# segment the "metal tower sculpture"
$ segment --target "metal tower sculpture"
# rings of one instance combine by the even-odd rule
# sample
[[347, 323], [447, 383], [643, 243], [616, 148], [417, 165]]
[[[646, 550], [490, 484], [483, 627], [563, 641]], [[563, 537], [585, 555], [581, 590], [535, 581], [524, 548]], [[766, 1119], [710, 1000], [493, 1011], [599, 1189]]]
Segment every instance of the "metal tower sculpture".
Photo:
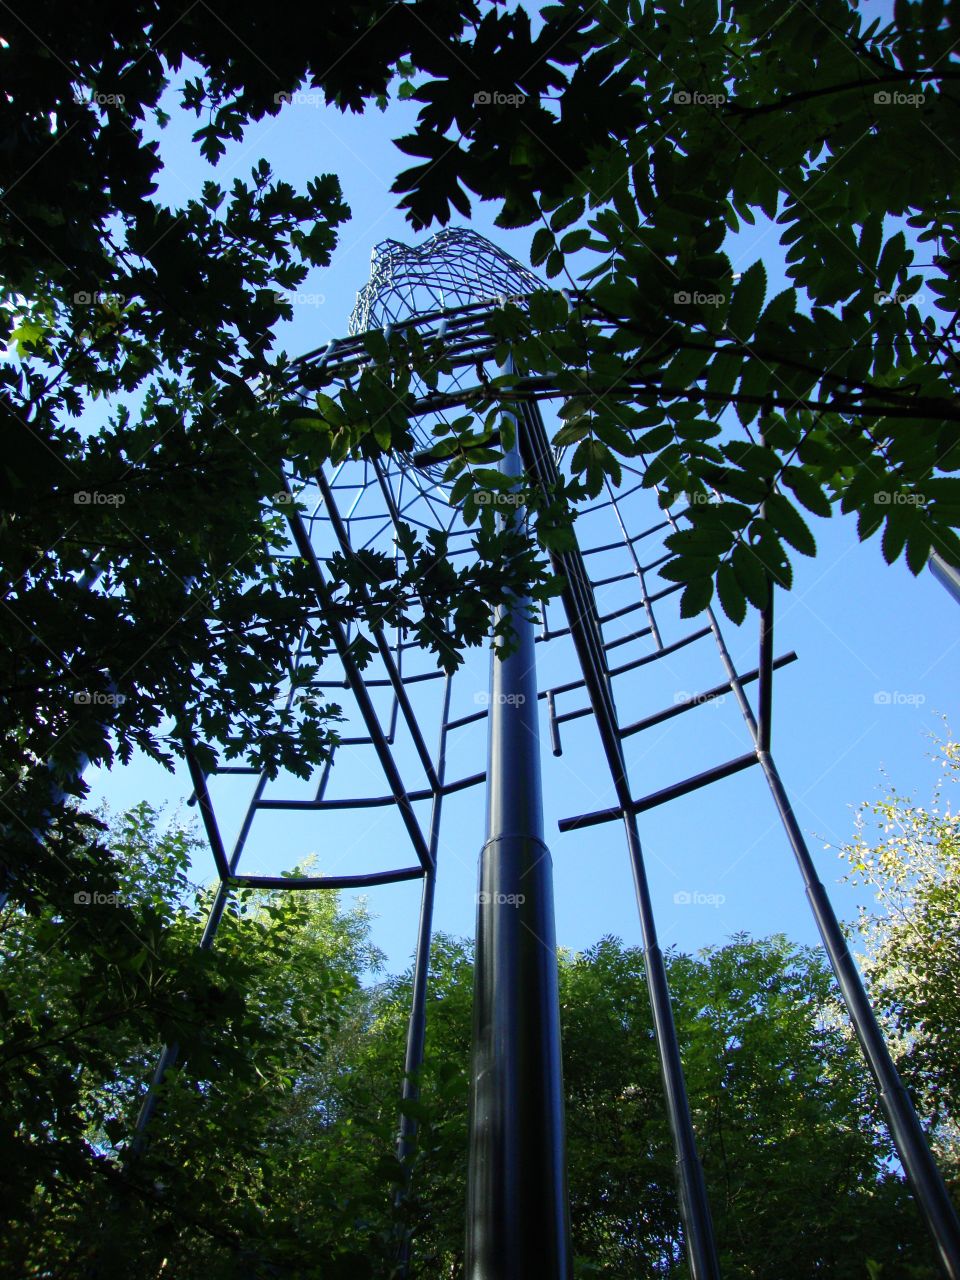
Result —
[[[578, 512], [576, 547], [551, 556], [565, 583], [557, 619], [546, 606], [536, 626], [524, 598], [511, 602], [518, 647], [505, 659], [492, 655], [486, 705], [465, 715], [452, 715], [453, 681], [416, 642], [374, 628], [375, 659], [361, 671], [347, 629], [331, 623], [333, 645], [315, 683], [345, 689], [359, 733], [346, 734], [307, 791], [242, 766], [223, 770], [256, 778], [236, 841], [228, 852], [220, 832], [207, 777], [193, 758], [187, 763], [221, 883], [202, 945], [211, 946], [228, 895], [234, 887], [348, 889], [420, 878], [422, 887], [405, 1063], [404, 1096], [414, 1098], [424, 1054], [426, 994], [444, 799], [467, 788], [486, 785], [486, 838], [476, 837], [479, 863], [465, 1273], [469, 1280], [568, 1280], [571, 1275], [552, 876], [541, 797], [540, 706], [554, 756], [562, 755], [565, 724], [586, 720], [609, 773], [610, 805], [560, 819], [559, 831], [578, 831], [613, 821], [622, 823], [635, 887], [653, 1022], [674, 1149], [689, 1272], [693, 1280], [716, 1280], [720, 1272], [639, 832], [638, 815], [756, 766], [772, 795], [836, 978], [875, 1083], [902, 1165], [935, 1241], [945, 1275], [960, 1280], [960, 1229], [947, 1192], [891, 1057], [771, 755], [772, 674], [797, 655], [774, 656], [773, 603], [761, 615], [757, 666], [738, 671], [712, 609], [689, 623], [673, 608], [680, 585], [658, 577], [658, 567], [669, 557], [660, 544], [683, 516], [657, 507], [639, 466], [623, 464], [624, 484]], [[416, 248], [388, 240], [374, 250], [370, 282], [359, 293], [348, 336], [300, 359], [305, 386], [347, 387], [369, 361], [363, 333], [402, 329], [442, 344], [448, 373], [441, 389], [414, 380], [413, 433], [421, 454], [342, 463], [310, 476], [287, 477], [291, 550], [309, 565], [318, 609], [334, 618], [326, 559], [376, 549], [398, 557], [400, 524], [445, 531], [450, 556], [469, 555], [471, 532], [445, 494], [441, 468], [429, 462], [430, 427], [449, 409], [468, 405], [480, 368], [496, 364], [490, 319], [506, 299], [519, 300], [544, 287], [534, 275], [473, 231], [448, 229]], [[240, 869], [251, 831], [273, 813], [312, 815], [328, 823], [372, 807], [393, 812], [413, 851], [413, 862], [320, 877], [250, 875]], [[744, 751], [650, 793], [638, 789], [628, 775], [624, 741], [731, 693], [743, 718]], [[516, 443], [498, 464], [503, 476], [549, 487], [564, 467], [541, 416], [538, 400], [562, 398], [548, 385], [503, 409], [516, 421]], [[713, 652], [720, 679], [683, 701], [666, 696], [659, 710], [631, 720], [620, 713], [635, 684], [656, 690], [663, 660], [692, 645]], [[487, 725], [487, 766], [447, 780], [450, 733], [483, 720]], [[372, 756], [385, 782], [374, 792], [358, 790], [355, 771], [335, 767], [361, 752]], [[538, 653], [558, 651], [564, 679], [537, 681]], [[611, 587], [626, 601], [604, 614], [599, 601]], [[408, 1151], [415, 1122], [401, 1119], [400, 1155]], [[523, 523], [523, 509], [506, 503], [502, 520]], [[141, 1113], [141, 1135], [154, 1108], [152, 1090]], [[177, 1054], [169, 1045], [158, 1068], [158, 1080]], [[437, 726], [436, 752], [427, 745], [427, 719]], [[590, 316], [590, 295], [567, 295]], [[295, 676], [303, 647], [289, 658]], [[290, 703], [304, 691], [291, 681]]]

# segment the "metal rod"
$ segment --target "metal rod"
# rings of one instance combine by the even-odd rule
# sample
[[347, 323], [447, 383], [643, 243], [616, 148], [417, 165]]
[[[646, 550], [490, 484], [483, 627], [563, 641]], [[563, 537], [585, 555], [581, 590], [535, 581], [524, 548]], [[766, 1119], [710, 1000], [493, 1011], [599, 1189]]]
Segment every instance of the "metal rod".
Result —
[[[698, 706], [723, 696], [734, 688], [730, 680], [720, 684], [622, 728], [620, 735], [624, 738], [640, 732], [666, 720], [685, 713]], [[797, 660], [797, 652], [791, 651], [772, 662], [772, 669], [776, 670]], [[759, 668], [755, 668], [739, 677], [741, 685], [751, 683], [759, 678]]]
[[605, 485], [618, 525], [625, 540], [625, 544], [632, 559], [635, 573], [640, 585], [642, 603], [647, 615], [650, 629], [653, 635], [656, 646], [658, 650], [663, 648], [662, 638], [648, 596], [644, 570], [636, 553], [636, 549], [630, 538], [609, 479], [605, 477]]
[[[527, 613], [527, 598], [513, 600], [512, 619], [518, 646], [508, 657], [491, 654], [488, 774], [487, 837], [480, 855], [474, 994], [474, 1019], [469, 1132], [465, 1276], [467, 1280], [571, 1280], [572, 1271], [566, 1174], [558, 983], [551, 858], [543, 837], [534, 623]], [[518, 479], [523, 470], [517, 444], [500, 462], [501, 473]], [[507, 519], [521, 521], [525, 515], [519, 509]]]
[[932, 551], [928, 563], [933, 576], [943, 585], [956, 601], [960, 604], [960, 569], [947, 563], [937, 552]]
[[[426, 1010], [436, 882], [436, 871], [425, 872], [421, 899], [404, 1064], [402, 1099], [406, 1104], [419, 1100], [421, 1086], [420, 1075], [425, 1056]], [[453, 680], [448, 673], [445, 683], [436, 774], [438, 785], [431, 816], [430, 843], [434, 865], [437, 865], [449, 714]], [[398, 1205], [409, 1194], [410, 1182], [409, 1163], [418, 1127], [417, 1118], [402, 1108], [397, 1153], [405, 1177], [397, 1196]], [[405, 1232], [400, 1252], [399, 1267], [399, 1280], [406, 1280], [409, 1270], [411, 1236]]]
[[[639, 799], [630, 801], [627, 811], [633, 814], [644, 812], [709, 785], [759, 763], [758, 755], [754, 750], [743, 755], [652, 793]], [[558, 827], [561, 832], [583, 829], [622, 818], [625, 808], [620, 805], [559, 820]]]
[[[432, 761], [399, 671], [383, 631], [383, 625], [373, 623], [371, 630], [399, 706], [428, 780], [434, 789], [438, 784]], [[334, 530], [343, 551], [350, 557], [354, 554], [347, 530], [339, 511], [333, 492], [324, 474], [319, 471], [316, 478]], [[361, 586], [360, 599], [369, 604], [369, 593]], [[393, 726], [396, 721], [396, 703], [394, 709]]]
[[915, 1110], [898, 1073], [825, 888], [819, 878], [782, 783], [769, 751], [757, 752], [803, 878], [810, 905], [858, 1039], [874, 1079], [890, 1132], [909, 1182], [934, 1241], [944, 1274], [951, 1280], [960, 1280], [960, 1222]]
[[232, 877], [231, 888], [258, 888], [288, 890], [338, 890], [371, 887], [422, 878], [425, 874], [423, 867], [418, 865], [396, 870], [353, 875], [300, 877], [296, 876], [282, 876], [240, 875]]
[[[179, 1043], [172, 1042], [161, 1049], [155, 1070], [139, 1111], [126, 1163], [128, 1170], [141, 1154], [146, 1144], [146, 1133], [156, 1110], [159, 1090], [167, 1073], [177, 1062], [179, 1055]], [[256, 809], [256, 804], [266, 786], [267, 776], [265, 772], [261, 772], [231, 854], [228, 869], [232, 877], [235, 873], [247, 839]], [[228, 883], [222, 878], [218, 884], [199, 945], [200, 950], [209, 950], [212, 946], [230, 891]]]
[[705, 611], [723, 663], [745, 721], [757, 745], [757, 754], [804, 883], [806, 894], [846, 1008], [877, 1089], [879, 1099], [898, 1155], [918, 1206], [934, 1242], [941, 1268], [949, 1280], [960, 1280], [960, 1222], [941, 1173], [935, 1161], [915, 1109], [899, 1075], [825, 887], [820, 880], [770, 751], [760, 747], [760, 726], [742, 686], [711, 606]]
[[352, 656], [344, 628], [337, 619], [330, 591], [317, 556], [300, 514], [293, 502], [288, 480], [284, 475], [283, 484], [290, 501], [287, 506], [287, 518], [297, 550], [311, 569], [314, 590], [327, 619], [327, 624], [364, 722], [416, 853], [425, 870], [433, 867], [429, 849], [379, 722], [367, 688]]
[[[631, 801], [610, 678], [606, 665], [597, 611], [581, 553], [565, 552], [552, 556], [555, 568], [566, 579], [562, 599], [596, 719], [601, 740], [622, 813], [635, 887], [644, 953], [644, 967], [674, 1151], [686, 1251], [691, 1280], [719, 1280], [720, 1275], [709, 1203], [695, 1138], [670, 997], [664, 957], [659, 944], [641, 844]], [[529, 430], [522, 437], [528, 471], [546, 486], [556, 479], [556, 466], [539, 410], [534, 403], [523, 404], [523, 414]]]

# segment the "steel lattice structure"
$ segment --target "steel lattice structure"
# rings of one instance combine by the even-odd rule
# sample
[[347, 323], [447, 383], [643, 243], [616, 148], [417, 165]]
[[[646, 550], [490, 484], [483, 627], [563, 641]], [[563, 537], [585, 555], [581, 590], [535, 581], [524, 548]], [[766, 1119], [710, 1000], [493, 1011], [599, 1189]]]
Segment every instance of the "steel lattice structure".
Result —
[[[514, 616], [520, 647], [507, 659], [493, 658], [487, 704], [462, 716], [452, 713], [454, 680], [405, 635], [374, 631], [376, 659], [360, 671], [346, 629], [333, 625], [333, 645], [315, 683], [345, 690], [354, 725], [308, 788], [240, 766], [220, 771], [250, 775], [253, 787], [236, 841], [227, 849], [216, 818], [209, 780], [188, 751], [191, 780], [221, 881], [202, 945], [211, 946], [228, 895], [234, 887], [338, 889], [422, 880], [405, 1070], [404, 1096], [413, 1097], [424, 1050], [426, 992], [444, 801], [459, 792], [485, 785], [488, 820], [480, 857], [466, 1251], [467, 1280], [567, 1279], [572, 1272], [566, 1193], [552, 878], [541, 803], [540, 705], [554, 756], [562, 754], [569, 723], [584, 721], [609, 772], [611, 805], [559, 819], [560, 832], [622, 822], [636, 893], [654, 1028], [675, 1152], [688, 1264], [693, 1280], [714, 1280], [720, 1274], [638, 826], [638, 815], [745, 770], [757, 768], [771, 793], [847, 1008], [876, 1084], [903, 1165], [938, 1247], [946, 1274], [960, 1280], [960, 1229], [922, 1130], [897, 1073], [771, 754], [772, 674], [797, 656], [774, 654], [772, 602], [760, 617], [759, 656], [753, 669], [738, 671], [712, 608], [692, 622], [679, 619], [675, 584], [657, 573], [668, 556], [661, 539], [679, 527], [682, 513], [660, 509], [639, 465], [623, 464], [624, 482], [579, 512], [577, 546], [551, 558], [567, 584], [558, 604], [543, 609], [539, 626]], [[472, 231], [446, 230], [416, 249], [389, 240], [375, 249], [370, 282], [360, 291], [347, 336], [301, 358], [304, 385], [348, 386], [368, 361], [363, 332], [414, 325], [422, 336], [442, 340], [451, 373], [442, 389], [417, 384], [411, 412], [421, 443], [440, 416], [469, 402], [471, 369], [495, 363], [489, 320], [496, 306], [544, 287], [530, 272]], [[470, 555], [471, 532], [449, 502], [438, 468], [391, 456], [288, 477], [291, 550], [311, 567], [316, 607], [327, 613], [331, 595], [325, 559], [372, 549], [399, 556], [395, 534], [401, 522], [448, 532], [451, 557]], [[252, 830], [272, 813], [352, 820], [369, 807], [392, 812], [412, 851], [412, 858], [324, 877], [246, 875], [240, 862]], [[743, 750], [646, 794], [630, 780], [625, 741], [730, 693], [741, 713]], [[549, 486], [562, 470], [537, 401], [560, 397], [548, 382], [504, 410], [516, 418], [517, 444], [500, 465], [504, 474]], [[641, 685], [648, 697], [660, 687], [664, 660], [690, 647], [713, 657], [718, 676], [684, 701], [667, 700], [642, 716], [623, 711]], [[451, 734], [486, 723], [487, 766], [447, 776]], [[377, 788], [339, 790], [337, 763], [362, 752], [384, 781]], [[414, 1123], [403, 1115], [400, 1154], [408, 1149]], [[627, 602], [605, 612], [600, 605], [612, 588]], [[141, 1137], [154, 1108], [152, 1088], [139, 1119]], [[169, 1045], [157, 1067], [157, 1081], [177, 1055]], [[563, 675], [538, 682], [537, 672], [549, 666]], [[289, 655], [293, 676], [304, 651]], [[503, 519], [524, 520], [516, 507]]]

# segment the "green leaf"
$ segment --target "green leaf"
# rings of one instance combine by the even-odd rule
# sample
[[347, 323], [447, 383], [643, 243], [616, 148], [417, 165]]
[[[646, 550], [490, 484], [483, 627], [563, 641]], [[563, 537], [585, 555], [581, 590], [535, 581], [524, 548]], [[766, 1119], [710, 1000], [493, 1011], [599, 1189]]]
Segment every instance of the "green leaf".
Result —
[[812, 513], [825, 518], [831, 515], [832, 507], [822, 487], [814, 478], [810, 472], [800, 467], [787, 466], [782, 473], [782, 482], [793, 491], [800, 502]]
[[766, 272], [762, 262], [756, 261], [744, 274], [734, 290], [733, 298], [727, 316], [726, 327], [738, 340], [745, 341], [754, 334], [760, 316], [766, 291]]
[[554, 248], [556, 243], [554, 234], [546, 228], [540, 228], [535, 234], [532, 241], [530, 258], [532, 266], [536, 267], [543, 263]]
[[754, 550], [740, 542], [734, 549], [731, 560], [732, 568], [737, 584], [751, 604], [758, 609], [766, 608], [769, 598], [769, 586], [767, 572], [763, 564]]
[[680, 615], [684, 618], [694, 617], [703, 611], [709, 605], [713, 595], [714, 583], [712, 577], [704, 577], [689, 583], [681, 595], [680, 608]]
[[811, 557], [816, 555], [816, 542], [809, 528], [794, 506], [781, 493], [772, 493], [764, 504], [765, 514], [779, 534], [801, 553]]
[[718, 569], [716, 577], [716, 585], [718, 597], [725, 614], [733, 622], [738, 625], [743, 622], [746, 614], [746, 601], [744, 593], [738, 582], [734, 571], [729, 562], [723, 562]]

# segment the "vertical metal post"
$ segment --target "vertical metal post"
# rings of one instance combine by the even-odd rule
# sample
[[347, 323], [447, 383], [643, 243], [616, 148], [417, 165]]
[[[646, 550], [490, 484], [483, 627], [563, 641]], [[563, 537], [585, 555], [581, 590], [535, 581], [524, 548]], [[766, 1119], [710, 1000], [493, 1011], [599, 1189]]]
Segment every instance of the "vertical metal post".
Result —
[[[469, 1133], [465, 1280], [570, 1280], [572, 1272], [566, 1175], [558, 986], [551, 857], [544, 841], [533, 620], [526, 615], [527, 599], [515, 599], [512, 619], [519, 645], [509, 657], [492, 656], [489, 710], [487, 837], [480, 855], [475, 970], [473, 1052]], [[501, 473], [516, 478], [523, 472], [516, 444], [500, 463]], [[523, 520], [523, 511], [509, 506], [510, 520]], [[512, 373], [512, 360], [502, 370]]]
[[[645, 973], [668, 1116], [673, 1142], [687, 1262], [692, 1280], [719, 1280], [720, 1273], [708, 1196], [697, 1148], [670, 996], [664, 955], [659, 945], [653, 908], [635, 814], [632, 809], [625, 760], [595, 601], [580, 553], [564, 552], [554, 556], [554, 565], [567, 581], [562, 598], [602, 744], [623, 813], [643, 939]], [[544, 425], [534, 401], [523, 407], [527, 434], [522, 440], [530, 468], [546, 485], [556, 474]]]
[[[443, 783], [445, 778], [446, 744], [452, 687], [450, 674], [445, 678], [435, 791], [431, 818], [430, 845], [433, 864], [424, 874], [417, 940], [413, 973], [410, 1014], [408, 1023], [402, 1091], [402, 1102], [416, 1102], [420, 1095], [419, 1073], [423, 1065], [425, 1052], [427, 994], [432, 934]], [[400, 1205], [410, 1189], [410, 1173], [407, 1163], [411, 1157], [418, 1126], [416, 1118], [406, 1110], [402, 1110], [397, 1151], [404, 1179], [398, 1191], [395, 1204]], [[401, 1244], [398, 1266], [399, 1280], [405, 1280], [409, 1273], [411, 1236], [405, 1231]]]
[[960, 602], [960, 569], [949, 564], [934, 550], [929, 557], [929, 567], [934, 576], [948, 591], [959, 604]]
[[891, 1136], [915, 1199], [935, 1244], [940, 1265], [947, 1280], [960, 1280], [960, 1222], [911, 1100], [901, 1080], [835, 912], [814, 863], [769, 748], [770, 722], [770, 698], [763, 696], [763, 688], [770, 689], [772, 677], [773, 586], [771, 582], [771, 598], [763, 618], [760, 677], [760, 722], [754, 715], [711, 608], [706, 613], [738, 704], [757, 745], [757, 754], [804, 883], [805, 892], [858, 1041], [874, 1081]]

